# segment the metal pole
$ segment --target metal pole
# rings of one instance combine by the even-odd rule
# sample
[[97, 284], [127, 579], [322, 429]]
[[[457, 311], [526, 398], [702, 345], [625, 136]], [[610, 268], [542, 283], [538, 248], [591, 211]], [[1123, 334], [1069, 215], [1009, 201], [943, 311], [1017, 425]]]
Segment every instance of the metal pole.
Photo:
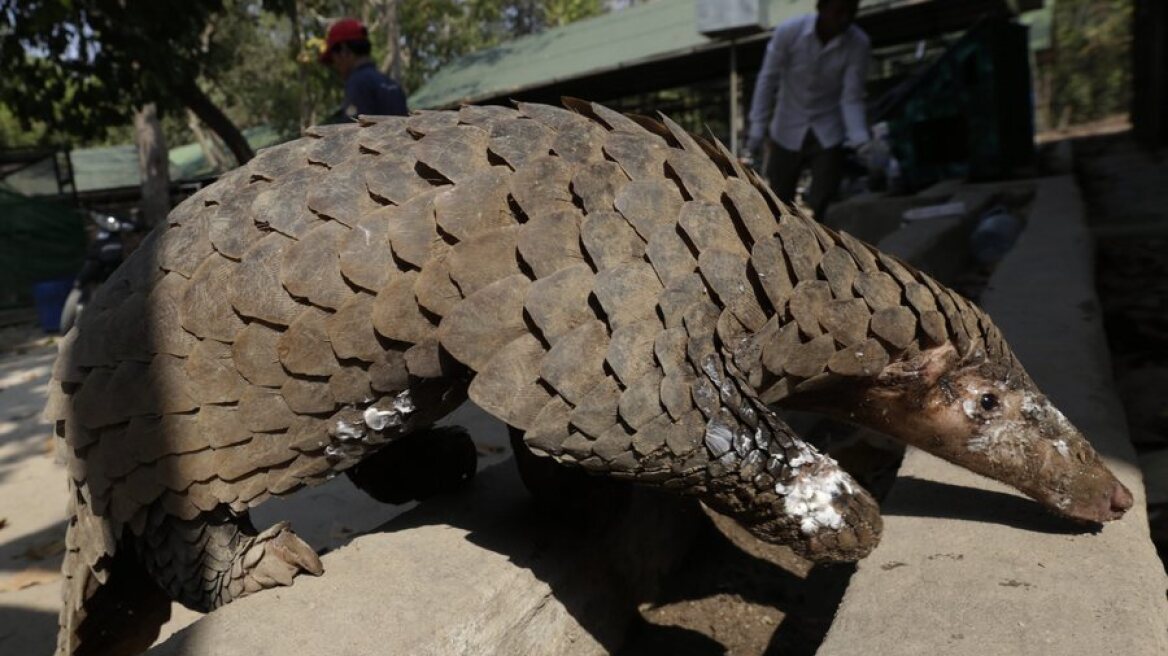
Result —
[[730, 148], [731, 154], [737, 158], [739, 153], [739, 79], [737, 69], [737, 59], [736, 42], [732, 39], [729, 44], [729, 58], [730, 62], [729, 81], [730, 110], [729, 131]]

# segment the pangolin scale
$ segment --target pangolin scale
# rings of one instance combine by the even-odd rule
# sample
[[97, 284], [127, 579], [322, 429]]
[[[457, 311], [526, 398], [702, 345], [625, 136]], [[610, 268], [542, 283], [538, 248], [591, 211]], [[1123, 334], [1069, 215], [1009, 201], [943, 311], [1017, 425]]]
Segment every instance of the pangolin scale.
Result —
[[71, 495], [59, 653], [128, 653], [148, 647], [171, 598], [204, 611], [321, 568], [315, 553], [283, 523], [258, 533], [246, 518], [249, 507], [323, 481], [401, 437], [429, 426], [468, 398], [520, 432], [529, 450], [560, 463], [697, 496], [767, 540], [789, 544], [816, 559], [857, 559], [872, 550], [880, 534], [880, 517], [874, 500], [832, 461], [801, 441], [771, 410], [773, 404], [811, 408], [869, 425], [1022, 489], [1060, 513], [1087, 520], [1113, 519], [1126, 508], [1123, 490], [1081, 436], [1038, 392], [988, 317], [976, 306], [910, 266], [784, 206], [719, 144], [691, 136], [670, 121], [624, 116], [595, 104], [569, 100], [566, 106], [470, 107], [315, 128], [296, 141], [272, 148], [179, 205], [105, 285], [60, 348], [49, 409], [68, 467]]

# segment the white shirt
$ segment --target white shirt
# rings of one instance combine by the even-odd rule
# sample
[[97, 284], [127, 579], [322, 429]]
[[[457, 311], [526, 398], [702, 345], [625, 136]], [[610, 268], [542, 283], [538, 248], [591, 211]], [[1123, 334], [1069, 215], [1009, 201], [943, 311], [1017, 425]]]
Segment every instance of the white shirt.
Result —
[[749, 117], [751, 137], [758, 138], [766, 132], [768, 123], [770, 137], [785, 149], [799, 151], [809, 127], [825, 149], [845, 142], [854, 147], [869, 141], [864, 104], [866, 75], [871, 45], [866, 34], [853, 24], [842, 34], [823, 45], [815, 31], [816, 13], [790, 19], [777, 26], [767, 48], [754, 91]]

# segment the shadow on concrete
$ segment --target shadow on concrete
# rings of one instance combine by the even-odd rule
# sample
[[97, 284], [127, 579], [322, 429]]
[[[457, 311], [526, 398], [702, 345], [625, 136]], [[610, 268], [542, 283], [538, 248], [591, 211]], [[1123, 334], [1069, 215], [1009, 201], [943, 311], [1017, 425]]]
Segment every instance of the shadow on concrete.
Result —
[[54, 347], [39, 346], [29, 352], [0, 354], [0, 390], [3, 412], [0, 416], [0, 484], [19, 470], [24, 463], [32, 459], [51, 457], [51, 427], [40, 420], [40, 414], [44, 407], [51, 367], [56, 354]]
[[60, 568], [63, 553], [66, 528], [66, 521], [61, 521], [36, 531], [5, 540], [4, 532], [0, 532], [0, 574], [11, 571], [18, 571], [30, 566], [35, 566], [47, 569], [56, 570]]
[[[430, 524], [445, 524], [468, 531], [467, 541], [505, 556], [513, 565], [526, 569], [551, 588], [551, 594], [595, 640], [609, 652], [625, 656], [678, 654], [700, 656], [726, 653], [727, 647], [703, 631], [648, 622], [638, 610], [644, 604], [662, 606], [730, 594], [746, 603], [778, 609], [785, 617], [761, 637], [760, 647], [770, 642], [767, 653], [812, 655], [825, 635], [855, 566], [817, 566], [804, 578], [771, 561], [746, 552], [716, 528], [694, 500], [609, 479], [592, 478], [565, 467], [562, 473], [574, 480], [570, 490], [545, 503], [531, 496], [517, 479], [514, 462], [506, 462], [482, 472], [463, 493], [435, 499], [377, 529], [391, 534]], [[722, 630], [734, 630], [734, 616], [726, 617]]]
[[[467, 541], [504, 556], [515, 566], [526, 569], [550, 587], [552, 595], [597, 642], [613, 653], [621, 647], [629, 624], [637, 618], [637, 605], [649, 600], [686, 554], [694, 533], [706, 522], [695, 501], [609, 479], [592, 478], [577, 470], [564, 470], [569, 483], [558, 490], [561, 496], [537, 502], [519, 481], [514, 462], [506, 462], [481, 472], [462, 493], [436, 498], [380, 527], [378, 532], [396, 532], [440, 523], [468, 531]], [[700, 634], [690, 632], [689, 639], [701, 639]]]
[[764, 653], [768, 656], [814, 656], [823, 642], [830, 628], [848, 585], [856, 569], [855, 563], [815, 566], [805, 579], [800, 580], [797, 595], [789, 600], [785, 606], [787, 615], [774, 634]]
[[56, 646], [57, 613], [32, 610], [4, 605], [0, 605], [0, 653], [15, 656], [19, 655], [52, 654]]
[[803, 596], [803, 578], [764, 558], [745, 552], [709, 523], [701, 531], [680, 567], [686, 576], [671, 578], [655, 601], [658, 605], [699, 599], [721, 593], [732, 593], [747, 601], [779, 607], [789, 606]]
[[1006, 493], [960, 486], [912, 477], [901, 477], [893, 491], [896, 501], [892, 506], [895, 510], [886, 510], [885, 515], [950, 518], [974, 522], [1000, 524], [1027, 531], [1055, 534], [1081, 534], [1098, 532], [1100, 525], [1080, 523], [1053, 515], [1036, 502], [1026, 498]]
[[680, 656], [722, 656], [728, 653], [726, 647], [720, 643], [705, 635], [683, 627], [653, 624], [638, 616], [634, 621], [630, 631], [631, 641], [635, 641], [635, 647], [627, 646], [616, 653], [616, 656], [658, 655]]
[[[786, 563], [781, 564], [742, 549], [711, 522], [704, 527], [689, 550], [686, 559], [652, 602], [658, 608], [673, 605], [681, 609], [693, 603], [699, 604], [688, 614], [703, 614], [711, 625], [721, 624], [714, 632], [734, 631], [728, 645], [723, 645], [696, 631], [652, 623], [638, 617], [619, 656], [635, 656], [646, 654], [703, 656], [707, 654], [751, 653], [754, 648], [776, 656], [813, 656], [824, 638], [855, 567], [851, 564], [814, 566], [803, 576], [794, 571], [806, 567], [805, 561], [790, 553], [778, 556]], [[777, 624], [758, 626], [757, 609], [745, 609], [747, 603], [779, 611], [782, 615]], [[732, 606], [710, 599], [720, 595], [736, 597]], [[782, 551], [761, 545], [760, 551], [780, 555]], [[725, 625], [734, 620], [735, 612], [741, 615], [741, 626]]]

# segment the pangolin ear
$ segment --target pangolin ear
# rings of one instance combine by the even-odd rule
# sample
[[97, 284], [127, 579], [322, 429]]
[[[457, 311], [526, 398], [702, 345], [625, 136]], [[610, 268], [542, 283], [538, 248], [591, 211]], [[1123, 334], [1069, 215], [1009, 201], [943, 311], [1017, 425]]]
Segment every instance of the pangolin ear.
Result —
[[966, 349], [965, 353], [961, 354], [961, 361], [963, 365], [975, 365], [985, 361], [987, 356], [984, 339], [981, 337], [976, 337], [971, 339]]
[[939, 346], [927, 349], [889, 364], [879, 375], [878, 380], [886, 385], [901, 386], [915, 384], [933, 385], [945, 373], [955, 368], [960, 359], [956, 349], [950, 342]]

